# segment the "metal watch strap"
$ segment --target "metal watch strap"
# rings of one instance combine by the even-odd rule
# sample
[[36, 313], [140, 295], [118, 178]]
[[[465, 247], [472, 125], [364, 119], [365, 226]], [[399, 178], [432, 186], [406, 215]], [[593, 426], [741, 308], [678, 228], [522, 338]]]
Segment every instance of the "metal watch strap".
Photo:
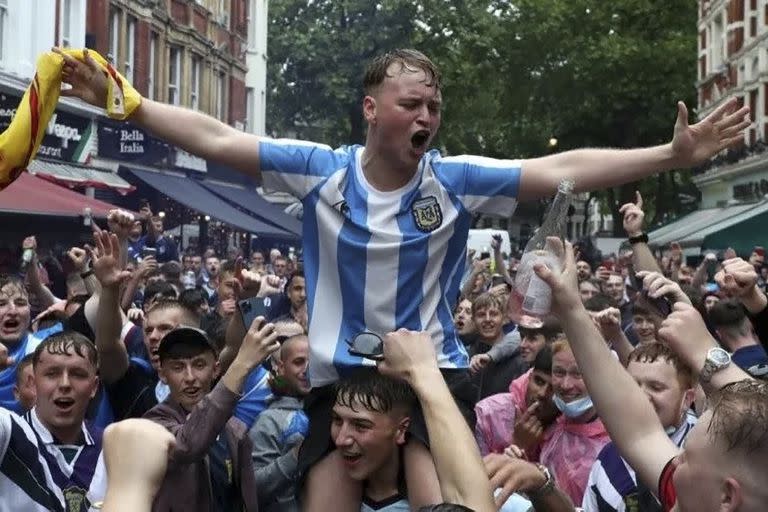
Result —
[[547, 467], [539, 463], [535, 463], [536, 467], [542, 472], [546, 479], [544, 483], [536, 490], [527, 493], [530, 499], [535, 499], [546, 495], [550, 493], [555, 488], [554, 479], [551, 473]]

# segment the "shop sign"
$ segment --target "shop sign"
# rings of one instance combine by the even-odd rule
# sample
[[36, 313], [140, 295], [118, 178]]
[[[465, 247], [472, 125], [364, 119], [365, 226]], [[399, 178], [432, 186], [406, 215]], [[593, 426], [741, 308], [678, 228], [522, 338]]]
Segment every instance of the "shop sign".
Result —
[[[45, 133], [36, 157], [67, 161], [80, 161], [80, 155], [86, 142], [88, 141], [92, 123], [91, 119], [60, 111], [54, 111], [45, 129]], [[0, 133], [8, 127], [15, 116], [21, 98], [7, 93], [0, 93]]]
[[758, 181], [754, 181], [738, 184], [733, 186], [733, 198], [742, 201], [749, 201], [758, 200], [768, 195], [768, 179], [762, 179]]

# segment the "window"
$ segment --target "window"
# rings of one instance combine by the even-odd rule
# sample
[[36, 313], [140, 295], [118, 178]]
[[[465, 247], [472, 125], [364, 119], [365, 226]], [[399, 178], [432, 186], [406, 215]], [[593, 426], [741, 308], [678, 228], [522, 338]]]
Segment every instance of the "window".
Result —
[[191, 75], [190, 79], [191, 83], [190, 88], [190, 107], [195, 110], [199, 110], [200, 87], [201, 79], [201, 58], [197, 56], [193, 55], [191, 61]]
[[9, 27], [8, 26], [8, 0], [0, 0], [0, 61], [6, 60], [5, 59], [7, 51], [7, 35]]
[[257, 45], [257, 40], [256, 36], [257, 28], [256, 22], [257, 14], [257, 2], [252, 0], [249, 4], [249, 8], [248, 27], [247, 31], [248, 35], [248, 46], [251, 48], [255, 48]]
[[71, 46], [72, 42], [72, 0], [61, 0], [60, 7], [60, 25], [59, 30], [60, 41], [59, 45], [66, 48]]
[[254, 90], [252, 87], [246, 87], [246, 112], [245, 131], [253, 133], [257, 133], [256, 130], [256, 123], [254, 118], [255, 112], [255, 107], [254, 103], [255, 99]]
[[167, 100], [169, 104], [178, 105], [179, 103], [180, 69], [180, 54], [181, 52], [179, 48], [171, 47], [169, 50], [169, 66], [168, 89], [168, 96]]
[[109, 54], [107, 57], [113, 64], [117, 62], [119, 47], [119, 45], [120, 11], [113, 9], [110, 12], [110, 33]]
[[217, 74], [216, 84], [215, 109], [215, 117], [218, 119], [226, 122], [226, 75], [221, 72]]
[[148, 87], [147, 93], [148, 99], [153, 100], [155, 99], [156, 82], [157, 72], [156, 74], [157, 60], [157, 55], [158, 37], [156, 33], [152, 32], [150, 36], [149, 51]]
[[125, 67], [125, 74], [126, 78], [129, 82], [133, 82], [134, 77], [135, 57], [136, 18], [130, 17], [129, 16], [127, 24], [127, 32], [126, 36], [127, 44], [125, 55], [126, 56]]

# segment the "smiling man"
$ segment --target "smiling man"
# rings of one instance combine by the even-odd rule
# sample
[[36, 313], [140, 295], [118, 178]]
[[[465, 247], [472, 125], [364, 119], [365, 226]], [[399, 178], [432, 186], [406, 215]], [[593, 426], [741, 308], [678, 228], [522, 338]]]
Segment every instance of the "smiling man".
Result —
[[260, 316], [249, 330], [233, 362], [217, 384], [212, 385], [219, 372], [216, 348], [204, 331], [190, 327], [175, 328], [163, 337], [157, 351], [160, 378], [169, 388], [169, 396], [147, 413], [144, 417], [164, 426], [176, 437], [176, 443], [170, 454], [168, 470], [153, 506], [154, 512], [168, 512], [175, 510], [198, 512], [243, 510], [249, 512], [258, 510], [257, 488], [251, 458], [252, 446], [247, 434], [247, 426], [233, 415], [248, 375], [279, 347], [274, 324], [266, 324]]
[[386, 377], [377, 372], [360, 371], [338, 383], [335, 403], [332, 412], [331, 438], [341, 455], [346, 473], [350, 478], [363, 484], [363, 501], [362, 512], [410, 512], [405, 486], [402, 451], [416, 398], [411, 389], [405, 382]]
[[[505, 300], [491, 293], [484, 293], [475, 300], [472, 306], [473, 322], [476, 327], [477, 334], [475, 343], [471, 349], [470, 354], [475, 355], [489, 352], [492, 348], [500, 344], [504, 338], [503, 328], [505, 305]], [[481, 399], [507, 390], [511, 382], [525, 372], [529, 366], [519, 350], [507, 357], [497, 361], [492, 358], [490, 363], [475, 375], [476, 381], [479, 388], [479, 398]]]

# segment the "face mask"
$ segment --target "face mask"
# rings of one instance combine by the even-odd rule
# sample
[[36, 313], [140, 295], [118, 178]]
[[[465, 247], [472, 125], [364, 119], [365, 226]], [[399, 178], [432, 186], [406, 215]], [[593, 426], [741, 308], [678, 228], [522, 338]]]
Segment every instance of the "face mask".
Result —
[[573, 418], [581, 416], [588, 410], [593, 407], [593, 403], [591, 397], [587, 396], [567, 403], [562, 400], [556, 393], [552, 398], [555, 405], [566, 417]]

